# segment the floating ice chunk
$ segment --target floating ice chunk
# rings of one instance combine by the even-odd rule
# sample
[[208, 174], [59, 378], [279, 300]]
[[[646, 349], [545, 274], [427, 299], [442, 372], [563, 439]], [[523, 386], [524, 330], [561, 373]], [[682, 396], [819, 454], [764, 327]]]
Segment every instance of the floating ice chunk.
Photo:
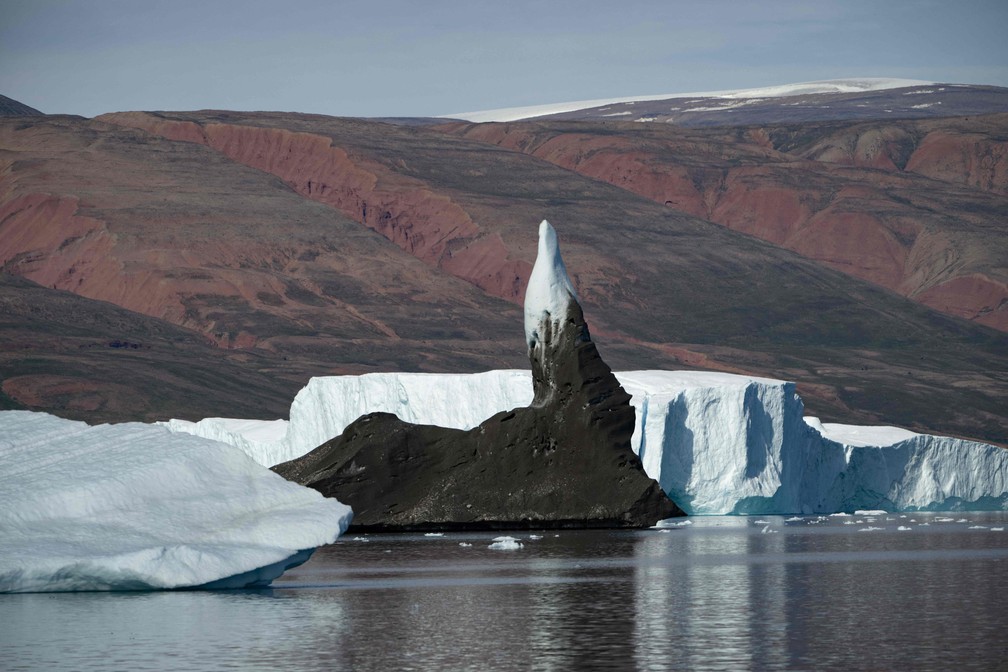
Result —
[[572, 299], [577, 301], [577, 295], [560, 254], [556, 232], [547, 220], [543, 220], [540, 224], [537, 256], [527, 286], [524, 304], [524, 324], [526, 343], [530, 350], [540, 337], [539, 331], [542, 320], [548, 318], [558, 327], [560, 321], [564, 319], [568, 306]]
[[861, 528], [857, 531], [862, 532], [870, 532], [882, 530], [885, 528], [870, 526], [866, 526], [868, 527]]
[[759, 525], [769, 525], [770, 521], [759, 519], [753, 521], [754, 524]]
[[464, 542], [460, 542], [459, 545], [461, 547], [470, 547], [473, 545], [470, 543]]
[[798, 516], [793, 516], [786, 519], [785, 518], [785, 522], [799, 522], [803, 520], [804, 519]]
[[999, 532], [1004, 531], [1004, 527], [992, 527], [991, 526], [990, 531], [994, 531]]
[[913, 528], [906, 526], [901, 525], [897, 527], [898, 532], [899, 531], [909, 531]]
[[889, 512], [882, 510], [856, 510], [854, 513], [855, 516], [883, 516]]
[[531, 540], [538, 540], [543, 538], [542, 535], [530, 534], [528, 538]]
[[259, 420], [216, 418], [207, 418], [196, 422], [174, 419], [156, 424], [165, 426], [173, 432], [186, 433], [217, 440], [240, 448], [263, 466], [271, 466], [279, 462], [285, 461], [284, 443], [290, 423], [285, 420]]
[[983, 525], [973, 525], [968, 527], [968, 529], [973, 530], [988, 529], [988, 527]]
[[271, 473], [234, 446], [186, 434], [174, 434], [162, 427], [137, 423], [91, 426], [42, 413], [0, 411], [0, 591], [138, 590], [211, 586], [263, 585], [308, 556], [301, 552], [332, 542], [345, 530], [352, 516], [349, 507]]
[[443, 537], [445, 533], [437, 532], [429, 532], [424, 534], [425, 537]]
[[519, 542], [516, 538], [508, 536], [501, 536], [493, 539], [493, 543], [488, 546], [489, 549], [510, 551], [513, 550], [518, 550], [523, 548], [523, 544]]

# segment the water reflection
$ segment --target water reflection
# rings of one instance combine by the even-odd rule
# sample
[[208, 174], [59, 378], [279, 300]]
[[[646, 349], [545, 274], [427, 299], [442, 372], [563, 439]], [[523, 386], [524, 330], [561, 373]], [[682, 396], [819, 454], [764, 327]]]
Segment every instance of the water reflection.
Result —
[[1003, 525], [1007, 514], [985, 514], [961, 524], [921, 516], [911, 532], [896, 531], [897, 520], [876, 521], [884, 530], [861, 532], [869, 523], [846, 525], [840, 520], [785, 521], [782, 517], [693, 519], [695, 524], [665, 531], [547, 533], [512, 554], [486, 549], [492, 535], [373, 535], [368, 542], [349, 540], [317, 552], [313, 559], [278, 581], [274, 590], [182, 593], [0, 595], [0, 641], [5, 669], [379, 669], [576, 669], [580, 668], [695, 669], [890, 669], [993, 668], [1008, 658], [1002, 635], [1008, 621], [1000, 596], [1008, 589], [1008, 533], [969, 528], [977, 522]]

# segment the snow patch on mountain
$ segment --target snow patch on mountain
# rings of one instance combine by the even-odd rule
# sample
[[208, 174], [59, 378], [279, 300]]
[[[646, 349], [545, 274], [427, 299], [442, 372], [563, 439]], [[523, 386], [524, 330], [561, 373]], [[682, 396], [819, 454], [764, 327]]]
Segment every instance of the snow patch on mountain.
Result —
[[769, 98], [831, 93], [852, 93], [931, 85], [935, 82], [923, 80], [884, 78], [850, 78], [788, 84], [756, 88], [682, 93], [674, 93], [587, 100], [459, 113], [446, 115], [442, 118], [460, 119], [476, 123], [513, 121], [616, 104], [683, 98], [710, 98], [733, 99]]

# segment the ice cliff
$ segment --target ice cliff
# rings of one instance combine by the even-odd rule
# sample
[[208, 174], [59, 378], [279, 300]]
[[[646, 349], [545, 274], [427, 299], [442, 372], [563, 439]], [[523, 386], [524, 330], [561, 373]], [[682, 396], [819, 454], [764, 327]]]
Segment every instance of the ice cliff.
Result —
[[[903, 429], [822, 424], [813, 418], [804, 418], [804, 408], [792, 382], [709, 372], [639, 371], [616, 373], [637, 413], [632, 445], [647, 470], [685, 511], [696, 514], [755, 513], [825, 513], [863, 509], [911, 510], [1000, 509], [1008, 507], [1008, 450], [972, 441], [913, 433]], [[469, 429], [498, 411], [528, 405], [533, 397], [530, 372], [509, 370], [470, 374], [373, 374], [314, 378], [295, 397], [286, 436], [252, 454], [267, 466], [301, 455], [337, 435], [358, 416], [374, 411], [388, 411], [408, 421]], [[241, 434], [215, 436], [240, 445]], [[178, 424], [186, 431], [200, 431], [191, 423]]]
[[347, 527], [351, 516], [349, 507], [277, 476], [232, 446], [186, 434], [174, 434], [161, 427], [136, 423], [93, 426], [40, 413], [0, 411], [0, 593], [83, 590], [137, 590], [194, 587], [230, 588], [266, 584], [289, 567], [304, 561], [315, 547], [333, 542]]

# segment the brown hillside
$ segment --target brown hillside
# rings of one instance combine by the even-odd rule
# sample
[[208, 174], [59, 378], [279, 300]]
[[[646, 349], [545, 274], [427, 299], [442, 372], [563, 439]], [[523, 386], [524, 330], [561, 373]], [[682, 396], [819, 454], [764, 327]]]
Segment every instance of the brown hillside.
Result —
[[836, 122], [777, 127], [684, 129], [662, 124], [601, 124], [545, 122], [446, 126], [448, 132], [525, 153], [625, 189], [665, 205], [763, 239], [851, 275], [878, 284], [938, 310], [1008, 331], [1008, 237], [1003, 226], [1008, 207], [1008, 114], [981, 118], [887, 122]]
[[[543, 217], [555, 223], [599, 349], [614, 368], [711, 368], [795, 379], [811, 412], [830, 420], [894, 424], [1008, 443], [1008, 336], [925, 308], [785, 250], [517, 151], [420, 127], [292, 114], [199, 112], [110, 115], [95, 121], [54, 120], [4, 128], [5, 183], [0, 206], [34, 194], [48, 194], [75, 207], [72, 236], [34, 230], [56, 220], [19, 214], [0, 223], [6, 269], [163, 318], [208, 335], [229, 351], [289, 358], [281, 365], [295, 374], [401, 369], [455, 371], [523, 365], [519, 301], [535, 250], [535, 228]], [[10, 378], [28, 366], [23, 357], [2, 375]], [[75, 246], [98, 245], [91, 254], [74, 254]], [[776, 149], [756, 146], [755, 153], [772, 154]]]

